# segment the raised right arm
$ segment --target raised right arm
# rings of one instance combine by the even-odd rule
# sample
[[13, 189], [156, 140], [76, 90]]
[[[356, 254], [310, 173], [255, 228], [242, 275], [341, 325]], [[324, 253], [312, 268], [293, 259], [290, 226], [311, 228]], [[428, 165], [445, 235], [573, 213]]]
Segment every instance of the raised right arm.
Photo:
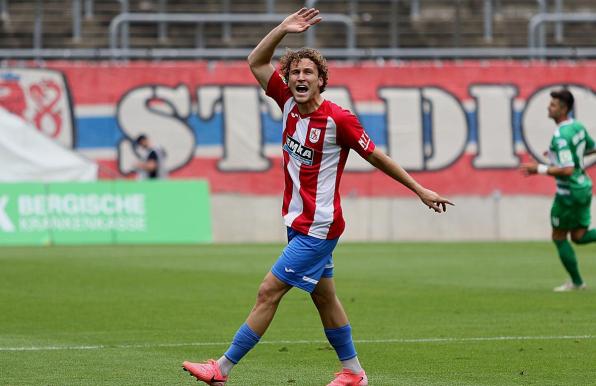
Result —
[[253, 50], [248, 57], [248, 62], [250, 69], [262, 88], [266, 90], [269, 79], [275, 70], [271, 62], [276, 47], [288, 33], [301, 33], [322, 20], [322, 18], [318, 17], [319, 11], [313, 8], [303, 8], [295, 13], [290, 15], [283, 21], [266, 35]]

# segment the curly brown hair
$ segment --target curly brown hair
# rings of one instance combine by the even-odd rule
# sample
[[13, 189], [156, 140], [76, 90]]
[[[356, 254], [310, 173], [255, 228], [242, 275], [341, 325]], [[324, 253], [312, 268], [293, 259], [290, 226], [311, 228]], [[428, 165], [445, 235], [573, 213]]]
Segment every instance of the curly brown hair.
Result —
[[322, 93], [326, 87], [328, 79], [328, 68], [326, 60], [319, 50], [308, 48], [302, 48], [295, 51], [288, 49], [280, 59], [280, 69], [283, 76], [286, 80], [289, 79], [289, 75], [291, 64], [304, 58], [309, 59], [316, 65], [318, 72], [318, 76], [324, 81], [319, 91]]

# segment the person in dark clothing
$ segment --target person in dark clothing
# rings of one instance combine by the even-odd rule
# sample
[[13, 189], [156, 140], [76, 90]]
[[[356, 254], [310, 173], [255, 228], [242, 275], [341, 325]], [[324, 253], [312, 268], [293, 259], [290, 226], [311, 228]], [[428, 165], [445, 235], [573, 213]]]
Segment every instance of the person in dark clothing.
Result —
[[140, 179], [159, 179], [164, 178], [167, 176], [164, 166], [165, 151], [159, 147], [153, 145], [145, 134], [140, 134], [135, 141], [135, 144], [142, 149], [142, 156], [144, 160], [136, 164], [136, 168]]

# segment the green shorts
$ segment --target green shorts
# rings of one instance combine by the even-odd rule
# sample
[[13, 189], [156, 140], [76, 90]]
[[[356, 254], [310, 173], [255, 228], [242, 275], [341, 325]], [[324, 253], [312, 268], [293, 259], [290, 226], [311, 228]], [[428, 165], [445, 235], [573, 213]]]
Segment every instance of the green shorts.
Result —
[[569, 230], [581, 228], [588, 228], [591, 220], [591, 213], [590, 209], [592, 196], [592, 192], [591, 189], [572, 190], [570, 195], [563, 195], [557, 194], [553, 202], [550, 215], [551, 219], [551, 224], [554, 229], [565, 229]]

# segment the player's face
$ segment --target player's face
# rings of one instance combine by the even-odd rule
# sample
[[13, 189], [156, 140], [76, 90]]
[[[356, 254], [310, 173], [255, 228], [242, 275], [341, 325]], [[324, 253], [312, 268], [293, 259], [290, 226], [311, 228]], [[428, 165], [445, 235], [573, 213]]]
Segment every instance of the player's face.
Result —
[[288, 85], [297, 103], [307, 103], [314, 99], [318, 95], [323, 82], [319, 77], [317, 67], [313, 61], [303, 57], [300, 61], [294, 61], [290, 66]]
[[551, 98], [548, 108], [548, 117], [553, 119], [557, 121], [563, 117], [566, 112], [566, 107], [562, 104], [560, 100], [555, 98]]

